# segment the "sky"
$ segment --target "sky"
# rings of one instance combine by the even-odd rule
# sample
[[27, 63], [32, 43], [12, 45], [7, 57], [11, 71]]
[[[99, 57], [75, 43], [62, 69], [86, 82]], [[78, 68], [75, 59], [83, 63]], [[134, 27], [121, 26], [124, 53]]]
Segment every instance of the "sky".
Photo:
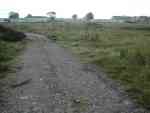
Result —
[[47, 12], [51, 11], [55, 11], [57, 15], [58, 18], [70, 18], [73, 14], [77, 14], [79, 18], [80, 18], [84, 17], [86, 13], [91, 12], [93, 12], [95, 16], [95, 18], [100, 19], [107, 19], [112, 17], [113, 16], [120, 16], [124, 15], [129, 16], [150, 16], [150, 0], [0, 0], [0, 18], [4, 17], [8, 17], [8, 13], [11, 11], [14, 11], [19, 13], [21, 17], [25, 17], [28, 14], [36, 15], [40, 16], [45, 16]]

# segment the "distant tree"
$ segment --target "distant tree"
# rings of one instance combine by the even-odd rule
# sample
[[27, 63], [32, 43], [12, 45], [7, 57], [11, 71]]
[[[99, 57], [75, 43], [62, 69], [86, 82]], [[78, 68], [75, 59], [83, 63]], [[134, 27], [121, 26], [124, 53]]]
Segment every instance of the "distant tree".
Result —
[[13, 11], [9, 13], [9, 19], [18, 19], [19, 17], [19, 13], [15, 12], [14, 13]]
[[50, 12], [48, 12], [47, 15], [49, 16], [50, 20], [55, 20], [56, 16], [56, 12], [52, 11]]
[[72, 17], [73, 20], [77, 20], [78, 16], [77, 14], [73, 14]]
[[25, 17], [27, 18], [31, 18], [32, 16], [32, 14], [29, 14]]
[[85, 15], [85, 19], [89, 21], [90, 20], [94, 19], [94, 14], [91, 12], [90, 12]]

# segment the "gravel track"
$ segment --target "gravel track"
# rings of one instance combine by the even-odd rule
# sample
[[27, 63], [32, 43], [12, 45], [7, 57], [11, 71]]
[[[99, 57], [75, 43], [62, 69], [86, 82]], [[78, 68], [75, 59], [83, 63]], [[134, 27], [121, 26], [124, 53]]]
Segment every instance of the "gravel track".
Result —
[[111, 84], [111, 80], [107, 80], [104, 76], [102, 72], [97, 71], [95, 67], [91, 65], [81, 64], [77, 58], [76, 58], [64, 48], [60, 47], [56, 44], [49, 40], [44, 36], [35, 34], [27, 33], [28, 38], [30, 41], [28, 46], [20, 57], [21, 61], [20, 63], [21, 67], [16, 73], [17, 76], [16, 83], [20, 83], [21, 81], [30, 80], [27, 83], [12, 89], [12, 96], [8, 99], [9, 103], [6, 109], [1, 113], [144, 113], [141, 109], [134, 105], [133, 102], [124, 95], [119, 91], [116, 85]]

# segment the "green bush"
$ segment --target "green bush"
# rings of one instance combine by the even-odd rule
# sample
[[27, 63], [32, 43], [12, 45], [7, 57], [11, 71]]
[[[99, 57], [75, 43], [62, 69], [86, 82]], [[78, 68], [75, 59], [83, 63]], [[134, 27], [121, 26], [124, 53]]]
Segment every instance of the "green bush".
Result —
[[20, 50], [22, 47], [21, 42], [18, 41], [22, 41], [25, 37], [24, 33], [18, 32], [9, 28], [5, 27], [4, 27], [0, 25], [0, 72], [3, 73], [1, 72], [6, 72], [9, 68], [9, 61], [11, 61], [16, 55], [19, 49]]
[[0, 39], [6, 41], [20, 41], [24, 39], [26, 37], [24, 33], [16, 31], [12, 29], [5, 27], [1, 25], [0, 26]]

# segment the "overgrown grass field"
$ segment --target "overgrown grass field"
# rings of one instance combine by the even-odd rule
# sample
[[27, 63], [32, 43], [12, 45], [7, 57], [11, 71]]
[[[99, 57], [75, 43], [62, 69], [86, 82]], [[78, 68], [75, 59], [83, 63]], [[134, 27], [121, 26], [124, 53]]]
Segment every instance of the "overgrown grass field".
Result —
[[121, 83], [130, 96], [140, 104], [144, 106], [145, 108], [150, 109], [150, 25], [127, 24], [111, 23], [100, 23], [78, 22], [54, 22], [50, 23], [33, 23], [35, 24], [28, 23], [11, 25], [22, 31], [41, 33], [47, 35], [51, 39], [64, 46], [72, 49], [72, 51], [80, 56], [82, 61], [96, 64], [106, 72], [108, 76]]

